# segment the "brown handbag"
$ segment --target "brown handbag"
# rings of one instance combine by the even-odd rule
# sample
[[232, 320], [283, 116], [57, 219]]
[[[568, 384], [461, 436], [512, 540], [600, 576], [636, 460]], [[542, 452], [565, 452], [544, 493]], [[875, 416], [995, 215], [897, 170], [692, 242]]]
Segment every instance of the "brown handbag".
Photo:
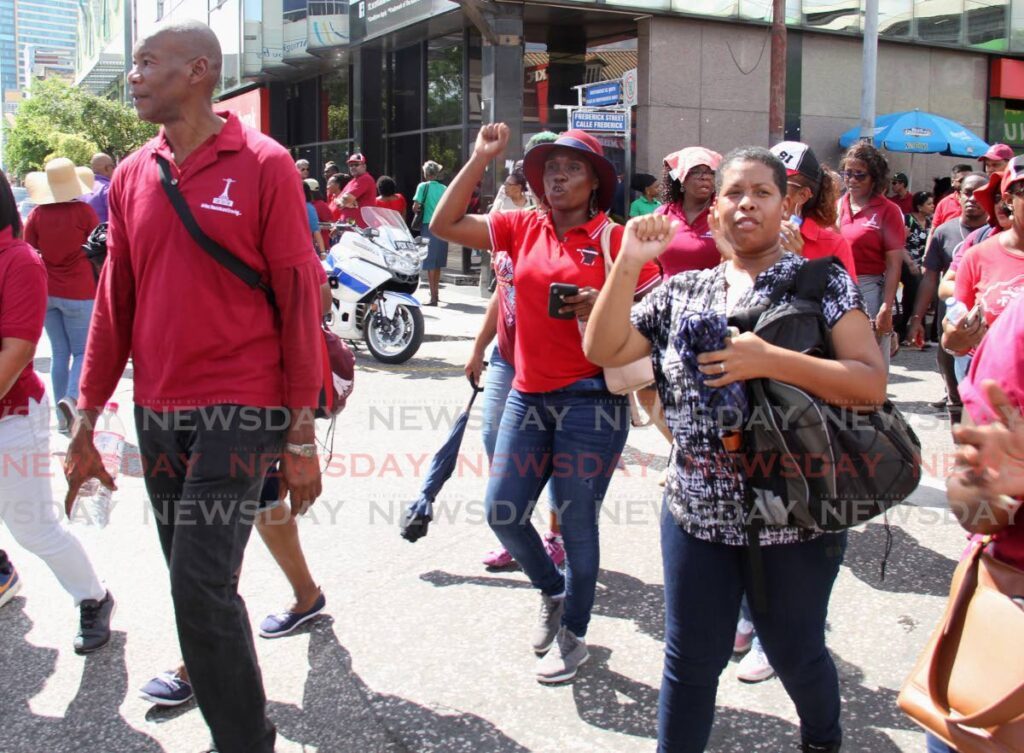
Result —
[[990, 540], [987, 536], [982, 542], [976, 542], [954, 573], [949, 600], [944, 616], [901, 691], [898, 700], [899, 707], [916, 722], [961, 753], [1021, 753], [1024, 749], [1024, 572], [994, 558], [985, 550]]
[[[652, 358], [648, 355], [630, 363], [613, 367], [604, 367], [603, 371], [607, 387], [610, 392], [617, 395], [629, 395], [654, 383], [655, 379]], [[612, 222], [607, 222], [601, 232], [600, 243], [604, 259], [606, 275], [610, 275], [613, 263], [610, 251], [610, 245], [611, 233], [614, 226]]]

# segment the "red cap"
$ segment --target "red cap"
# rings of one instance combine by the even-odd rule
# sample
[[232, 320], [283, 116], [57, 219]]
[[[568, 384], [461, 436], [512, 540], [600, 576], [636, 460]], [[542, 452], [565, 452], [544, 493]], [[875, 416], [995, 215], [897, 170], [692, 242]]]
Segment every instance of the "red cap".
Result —
[[1012, 158], [1009, 162], [1003, 172], [1000, 191], [1005, 194], [1013, 184], [1024, 180], [1024, 156]]
[[990, 146], [987, 152], [977, 160], [981, 161], [990, 160], [999, 161], [1005, 161], [1012, 160], [1015, 156], [1013, 149], [1007, 144], [997, 143]]
[[365, 156], [361, 153], [356, 153], [349, 155], [346, 163], [349, 164], [355, 163], [358, 164], [366, 164], [366, 160]]

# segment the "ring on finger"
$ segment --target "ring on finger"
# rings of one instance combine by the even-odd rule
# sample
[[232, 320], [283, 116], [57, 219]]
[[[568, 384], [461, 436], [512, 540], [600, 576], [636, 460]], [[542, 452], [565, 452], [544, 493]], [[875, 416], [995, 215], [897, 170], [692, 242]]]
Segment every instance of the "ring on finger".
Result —
[[720, 374], [725, 374], [726, 372], [726, 368], [724, 362], [720, 362], [719, 364], [720, 368]]

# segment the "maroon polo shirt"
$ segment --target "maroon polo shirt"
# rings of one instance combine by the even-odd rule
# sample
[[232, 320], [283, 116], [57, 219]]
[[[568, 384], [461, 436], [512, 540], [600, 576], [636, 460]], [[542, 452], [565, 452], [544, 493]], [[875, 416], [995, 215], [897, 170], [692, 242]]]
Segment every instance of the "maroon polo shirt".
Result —
[[[47, 305], [47, 274], [43, 263], [35, 249], [22, 240], [13, 238], [11, 227], [0, 230], [0, 339], [13, 338], [38, 343], [42, 333]], [[25, 414], [31, 400], [40, 401], [46, 391], [30, 361], [7, 392], [0, 396], [0, 418]]]
[[850, 195], [846, 193], [840, 203], [840, 232], [852, 248], [857, 276], [870, 275], [883, 275], [886, 270], [886, 251], [905, 247], [906, 229], [902, 212], [893, 202], [881, 195], [874, 195], [862, 209], [854, 215], [851, 210]]
[[93, 267], [81, 248], [99, 221], [96, 212], [88, 203], [73, 201], [36, 206], [26, 221], [23, 235], [26, 242], [38, 249], [42, 256], [47, 271], [49, 296], [75, 300], [93, 300], [96, 289]]
[[[233, 113], [217, 113], [226, 120], [222, 129], [189, 155], [181, 165], [175, 165], [164, 131], [121, 163], [111, 183], [108, 258], [101, 275], [80, 388], [80, 408], [101, 408], [116, 386], [130, 353], [133, 360], [136, 405], [157, 409], [192, 408], [220, 404], [315, 407], [322, 382], [318, 261], [309, 251], [309, 226], [301, 181], [288, 152], [275, 141], [243, 125]], [[169, 201], [160, 182], [156, 154], [167, 157], [184, 198], [204, 233], [258, 271], [275, 292], [278, 312], [270, 307], [262, 290], [251, 289], [213, 259], [193, 241]]]
[[367, 172], [353, 179], [347, 183], [342, 191], [342, 195], [351, 193], [355, 198], [358, 206], [354, 208], [341, 207], [341, 219], [352, 221], [358, 226], [365, 229], [366, 225], [361, 216], [360, 208], [375, 206], [376, 188], [376, 182]]
[[666, 279], [680, 272], [712, 268], [721, 263], [722, 258], [711, 232], [708, 221], [710, 205], [697, 216], [692, 225], [688, 223], [682, 207], [674, 203], [667, 203], [657, 208], [653, 213], [666, 215], [680, 223], [677, 232], [665, 250], [658, 258]]

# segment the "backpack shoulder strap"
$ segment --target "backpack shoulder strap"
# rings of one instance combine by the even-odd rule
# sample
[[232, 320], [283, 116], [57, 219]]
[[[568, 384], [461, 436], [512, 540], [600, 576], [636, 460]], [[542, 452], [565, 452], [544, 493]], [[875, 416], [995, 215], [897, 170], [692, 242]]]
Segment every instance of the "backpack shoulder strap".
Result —
[[817, 259], [806, 261], [796, 273], [794, 280], [795, 295], [799, 298], [814, 301], [821, 301], [828, 283], [830, 269], [833, 264], [842, 264], [836, 256], [830, 256]]

